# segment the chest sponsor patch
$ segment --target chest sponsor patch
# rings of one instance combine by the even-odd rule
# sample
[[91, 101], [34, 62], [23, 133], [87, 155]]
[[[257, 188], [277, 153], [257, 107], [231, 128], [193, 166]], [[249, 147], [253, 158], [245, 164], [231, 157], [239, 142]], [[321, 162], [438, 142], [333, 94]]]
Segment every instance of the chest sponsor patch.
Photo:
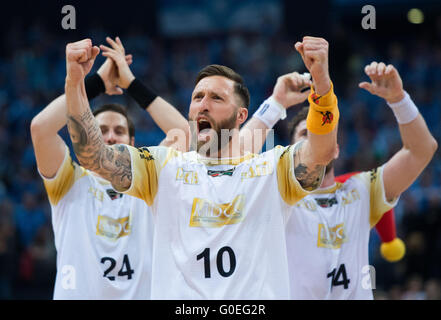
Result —
[[214, 228], [234, 224], [240, 223], [244, 218], [245, 195], [239, 195], [233, 199], [230, 203], [221, 204], [217, 204], [209, 200], [198, 198], [194, 198], [192, 208], [189, 226], [192, 227], [210, 227]]
[[131, 232], [130, 220], [130, 216], [125, 217], [117, 219], [102, 215], [99, 215], [98, 218], [96, 230], [96, 235], [102, 236], [114, 241], [121, 237], [129, 235]]
[[329, 227], [323, 224], [318, 224], [318, 235], [317, 246], [325, 248], [336, 249], [340, 248], [343, 243], [347, 242], [347, 238], [344, 223], [342, 223], [333, 227]]

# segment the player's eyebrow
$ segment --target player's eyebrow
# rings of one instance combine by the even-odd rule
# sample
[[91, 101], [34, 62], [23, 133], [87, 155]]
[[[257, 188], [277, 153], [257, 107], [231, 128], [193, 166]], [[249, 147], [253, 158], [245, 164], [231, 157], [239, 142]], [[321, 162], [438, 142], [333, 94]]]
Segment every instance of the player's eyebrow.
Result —
[[125, 126], [121, 125], [117, 125], [115, 128], [115, 130], [120, 130], [127, 131], [127, 128]]
[[199, 90], [194, 92], [193, 91], [192, 99], [197, 96], [201, 94], [205, 95], [206, 94], [213, 96], [218, 96], [223, 99], [225, 99], [225, 95], [224, 94], [217, 91], [211, 90]]

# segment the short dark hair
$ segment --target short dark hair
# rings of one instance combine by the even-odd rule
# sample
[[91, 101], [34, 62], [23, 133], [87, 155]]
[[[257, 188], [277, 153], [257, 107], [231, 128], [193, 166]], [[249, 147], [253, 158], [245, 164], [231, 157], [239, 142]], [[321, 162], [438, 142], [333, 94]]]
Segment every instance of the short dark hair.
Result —
[[249, 91], [244, 82], [243, 78], [236, 72], [230, 68], [225, 66], [221, 65], [212, 64], [205, 67], [199, 72], [196, 79], [195, 84], [196, 85], [204, 78], [212, 76], [222, 76], [234, 81], [234, 88], [235, 92], [240, 98], [243, 104], [243, 107], [248, 108], [250, 101], [250, 96]]
[[129, 137], [132, 138], [135, 136], [135, 129], [134, 125], [132, 121], [129, 117], [126, 108], [122, 105], [114, 103], [110, 104], [105, 104], [100, 106], [93, 110], [93, 114], [95, 117], [102, 112], [111, 111], [119, 113], [125, 117], [127, 121], [129, 134]]
[[299, 124], [302, 121], [307, 119], [307, 117], [309, 110], [309, 106], [305, 106], [292, 118], [288, 125], [288, 128], [291, 142], [293, 140], [293, 136], [295, 133], [296, 128]]

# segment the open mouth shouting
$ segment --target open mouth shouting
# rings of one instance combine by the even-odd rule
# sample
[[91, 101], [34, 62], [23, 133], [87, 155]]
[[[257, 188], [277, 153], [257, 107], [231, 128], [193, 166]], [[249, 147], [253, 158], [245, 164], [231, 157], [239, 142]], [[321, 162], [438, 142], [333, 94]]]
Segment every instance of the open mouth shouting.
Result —
[[198, 141], [202, 141], [207, 142], [210, 138], [210, 132], [213, 127], [212, 123], [209, 119], [208, 117], [202, 116], [198, 116], [196, 120], [197, 124], [197, 129]]

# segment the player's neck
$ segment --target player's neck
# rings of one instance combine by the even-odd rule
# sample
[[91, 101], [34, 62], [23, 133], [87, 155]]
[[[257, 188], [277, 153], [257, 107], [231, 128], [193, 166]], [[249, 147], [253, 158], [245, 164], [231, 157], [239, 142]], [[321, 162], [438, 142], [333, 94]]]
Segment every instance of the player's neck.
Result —
[[331, 186], [335, 183], [335, 179], [334, 170], [332, 167], [329, 172], [326, 173], [323, 179], [323, 181], [320, 187], [321, 188], [326, 188]]

